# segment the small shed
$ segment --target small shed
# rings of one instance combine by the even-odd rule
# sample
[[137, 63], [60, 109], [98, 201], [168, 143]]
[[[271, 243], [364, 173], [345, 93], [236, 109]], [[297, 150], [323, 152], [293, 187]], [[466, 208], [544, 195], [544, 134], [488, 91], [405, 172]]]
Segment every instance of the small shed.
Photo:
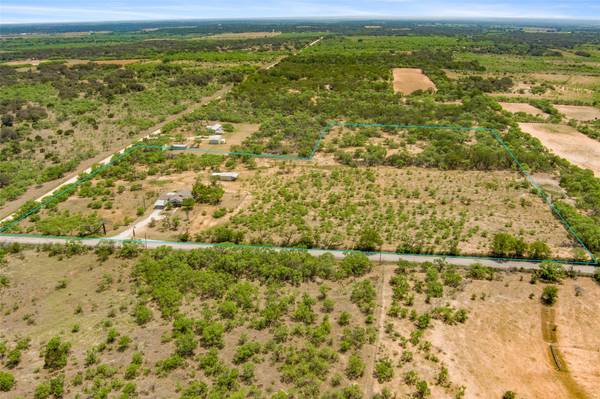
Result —
[[239, 177], [239, 173], [237, 172], [216, 172], [211, 174], [212, 177], [217, 178], [222, 181], [235, 181]]
[[225, 139], [220, 135], [210, 135], [208, 139], [208, 143], [211, 144], [216, 145], [221, 144], [225, 144]]
[[215, 133], [220, 135], [221, 134], [223, 133], [223, 126], [219, 123], [215, 123], [215, 124], [206, 126], [208, 130], [210, 130]]
[[172, 150], [184, 150], [188, 148], [187, 145], [188, 144], [182, 144], [176, 143], [178, 144], [173, 144], [171, 147]]

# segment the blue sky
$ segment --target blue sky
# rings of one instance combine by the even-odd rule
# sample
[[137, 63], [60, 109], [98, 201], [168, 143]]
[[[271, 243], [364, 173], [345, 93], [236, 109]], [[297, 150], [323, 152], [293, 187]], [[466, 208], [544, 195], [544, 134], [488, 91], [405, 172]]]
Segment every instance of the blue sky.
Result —
[[396, 17], [445, 18], [462, 17], [531, 18], [600, 19], [600, 0], [466, 0], [454, 1], [432, 0], [330, 0], [326, 1], [304, 0], [215, 0], [211, 1], [151, 0], [98, 0], [92, 1], [78, 0], [0, 0], [0, 23], [68, 22], [123, 20], [141, 20], [227, 18], [326, 17]]

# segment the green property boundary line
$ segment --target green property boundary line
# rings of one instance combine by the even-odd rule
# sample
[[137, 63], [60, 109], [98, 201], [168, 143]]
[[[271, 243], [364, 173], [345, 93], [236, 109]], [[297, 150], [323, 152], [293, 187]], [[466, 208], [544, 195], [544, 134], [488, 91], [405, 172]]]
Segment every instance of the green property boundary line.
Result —
[[[12, 219], [0, 227], [0, 235], [11, 236], [20, 236], [81, 239], [81, 237], [60, 237], [18, 234], [4, 234], [9, 230], [25, 219], [66, 194], [74, 190], [82, 184], [92, 179], [132, 153], [140, 149], [157, 149], [164, 151], [196, 152], [219, 155], [240, 156], [302, 161], [311, 161], [320, 147], [322, 141], [332, 128], [337, 126], [360, 127], [374, 127], [408, 129], [446, 129], [458, 131], [477, 131], [491, 134], [517, 166], [530, 185], [545, 202], [570, 234], [574, 237], [590, 258], [592, 262], [579, 262], [554, 259], [550, 261], [574, 264], [598, 265], [598, 261], [578, 234], [552, 202], [548, 195], [525, 168], [496, 129], [480, 127], [470, 127], [447, 125], [412, 125], [344, 122], [336, 121], [329, 121], [319, 134], [308, 157], [262, 153], [240, 152], [233, 152], [205, 149], [181, 149], [166, 145], [145, 145], [141, 143], [137, 143], [114, 155], [109, 162], [93, 169], [90, 173], [81, 175], [76, 182], [66, 186], [60, 191], [45, 198], [36, 206]], [[444, 256], [457, 258], [480, 259], [493, 259], [501, 261], [522, 261], [538, 262], [542, 260], [529, 260], [518, 258], [473, 257], [427, 254], [403, 254], [392, 252], [376, 252], [376, 254], [392, 254], [418, 256]], [[252, 246], [232, 245], [239, 247], [285, 249], [288, 247], [260, 246]], [[197, 243], [203, 246], [209, 245], [216, 246], [220, 245], [204, 243]], [[167, 244], [180, 242], [158, 241]], [[96, 238], [102, 240], [111, 240], [108, 238]], [[289, 247], [288, 249], [301, 249], [299, 248]], [[137, 240], [121, 240], [124, 242]], [[338, 250], [343, 252], [349, 250]], [[324, 250], [318, 248], [314, 250]]]

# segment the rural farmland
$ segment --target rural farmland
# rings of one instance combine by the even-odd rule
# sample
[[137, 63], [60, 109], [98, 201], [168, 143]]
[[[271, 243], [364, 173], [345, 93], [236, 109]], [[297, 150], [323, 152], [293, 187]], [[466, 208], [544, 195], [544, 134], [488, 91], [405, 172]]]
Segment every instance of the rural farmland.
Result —
[[287, 19], [137, 21], [22, 25], [0, 24], [0, 396], [9, 398], [352, 399], [473, 399], [558, 398], [599, 399], [600, 373], [600, 163], [600, 29], [593, 24], [460, 21]]

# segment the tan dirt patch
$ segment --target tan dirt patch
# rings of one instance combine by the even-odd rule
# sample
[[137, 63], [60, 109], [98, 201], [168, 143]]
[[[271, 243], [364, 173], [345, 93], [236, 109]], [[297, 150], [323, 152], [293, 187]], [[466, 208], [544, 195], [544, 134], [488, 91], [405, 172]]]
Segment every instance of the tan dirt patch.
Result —
[[[599, 326], [598, 316], [600, 291], [589, 278], [565, 282], [560, 287], [556, 321], [558, 337], [556, 344], [563, 354], [569, 373], [557, 371], [548, 354], [548, 344], [543, 334], [541, 305], [538, 300], [544, 285], [533, 286], [524, 281], [519, 281], [520, 274], [506, 274], [502, 281], [473, 281], [451, 301], [452, 306], [465, 306], [469, 311], [469, 318], [465, 324], [454, 326], [438, 324], [431, 333], [431, 341], [437, 347], [443, 348], [440, 356], [448, 366], [451, 378], [467, 387], [465, 398], [488, 398], [501, 397], [506, 390], [514, 390], [519, 397], [534, 398], [600, 398], [595, 388], [600, 382], [600, 372], [595, 365], [600, 364], [599, 349], [600, 341], [594, 332]], [[585, 293], [580, 297], [574, 297], [574, 285], [585, 286]], [[565, 384], [570, 377], [575, 380], [574, 385]], [[485, 294], [485, 300], [480, 299], [480, 294]], [[581, 396], [582, 387], [587, 395]], [[529, 294], [535, 294], [530, 300]]]
[[393, 87], [395, 93], [410, 94], [418, 90], [429, 90], [436, 91], [436, 85], [425, 75], [421, 69], [417, 68], [394, 68], [392, 72], [394, 80]]
[[515, 103], [499, 102], [499, 103], [503, 109], [509, 112], [514, 113], [522, 112], [528, 114], [538, 116], [547, 116], [547, 114], [535, 107], [527, 103]]
[[[230, 152], [232, 146], [239, 145], [247, 138], [259, 129], [260, 125], [258, 124], [246, 123], [231, 123], [234, 127], [234, 131], [230, 133], [226, 132], [222, 135], [225, 140], [225, 144], [209, 144], [207, 139], [209, 134], [203, 128], [204, 125], [217, 123], [217, 121], [213, 121], [209, 123], [203, 122], [196, 123], [190, 130], [188, 126], [176, 129], [173, 133], [180, 133], [184, 136], [185, 142], [189, 147], [205, 150]], [[199, 137], [206, 137], [202, 141]]]
[[592, 139], [569, 126], [565, 125], [560, 125], [533, 123], [520, 123], [519, 126], [524, 132], [528, 133], [537, 138], [551, 151], [557, 155], [566, 159], [576, 165], [585, 168], [590, 169], [594, 172], [595, 176], [600, 177], [600, 142]]
[[562, 105], [555, 105], [555, 108], [569, 119], [574, 119], [578, 121], [590, 121], [600, 119], [600, 109], [590, 106], [584, 106]]
[[204, 39], [248, 39], [263, 38], [274, 37], [282, 34], [278, 31], [273, 31], [271, 32], [252, 32], [230, 33], [225, 33], [212, 35], [205, 37], [201, 37]]

